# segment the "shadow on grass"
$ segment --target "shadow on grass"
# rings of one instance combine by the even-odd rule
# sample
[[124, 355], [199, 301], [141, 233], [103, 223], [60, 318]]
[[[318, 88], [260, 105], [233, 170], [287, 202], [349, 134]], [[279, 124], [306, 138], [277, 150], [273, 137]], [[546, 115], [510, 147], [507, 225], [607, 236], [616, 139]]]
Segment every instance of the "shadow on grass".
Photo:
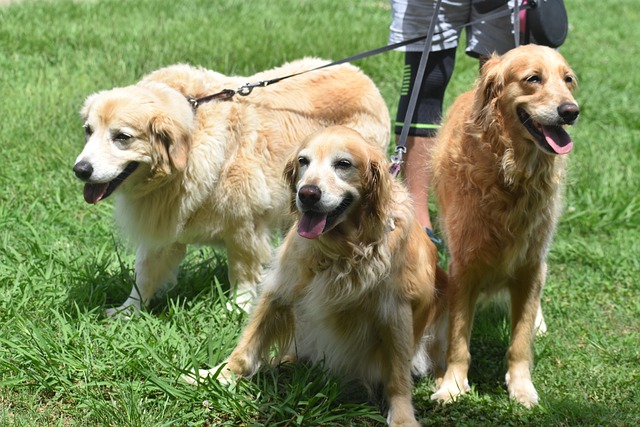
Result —
[[491, 395], [507, 393], [504, 381], [506, 370], [505, 356], [509, 345], [510, 335], [510, 318], [506, 306], [499, 302], [495, 302], [485, 307], [478, 307], [476, 312], [470, 345], [471, 363], [468, 375], [469, 381], [475, 388], [479, 394], [487, 394]]
[[527, 409], [507, 399], [496, 399], [485, 396], [467, 396], [454, 403], [445, 405], [431, 404], [426, 408], [418, 411], [422, 425], [453, 426], [459, 427], [466, 426], [492, 425], [497, 426], [597, 426], [625, 426], [636, 425], [627, 417], [612, 413], [610, 409], [600, 405], [587, 402], [578, 402], [569, 400], [545, 402], [540, 406], [532, 409]]
[[[426, 378], [417, 383], [418, 388], [415, 397], [416, 408], [423, 425], [454, 426], [469, 426], [488, 425], [511, 426], [623, 426], [640, 425], [640, 411], [623, 411], [605, 404], [591, 401], [586, 398], [584, 400], [560, 398], [549, 395], [549, 390], [540, 396], [540, 405], [531, 409], [525, 408], [509, 398], [505, 382], [506, 365], [505, 356], [509, 345], [510, 335], [510, 319], [507, 307], [497, 302], [484, 308], [479, 308], [476, 314], [471, 342], [471, 353], [472, 359], [468, 377], [473, 390], [453, 404], [442, 405], [430, 400], [434, 385], [433, 380]], [[559, 390], [563, 396], [571, 390]]]
[[[85, 263], [72, 273], [71, 286], [68, 292], [65, 311], [73, 316], [77, 309], [81, 311], [103, 310], [107, 308], [118, 306], [126, 300], [135, 282], [134, 261], [130, 260], [123, 261], [117, 252], [106, 256], [98, 256], [90, 262]], [[165, 290], [154, 297], [147, 309], [153, 313], [160, 314], [167, 307], [169, 301], [184, 303], [196, 299], [202, 295], [207, 295], [213, 292], [217, 294], [216, 283], [220, 284], [224, 294], [229, 295], [230, 289], [226, 257], [208, 248], [201, 248], [195, 251], [190, 252], [181, 264], [178, 276], [177, 283], [169, 285]], [[221, 297], [222, 301], [227, 297]]]
[[315, 365], [304, 362], [282, 363], [277, 366], [262, 369], [248, 381], [247, 390], [251, 394], [259, 395], [260, 399], [255, 408], [256, 420], [260, 425], [302, 425], [306, 426], [327, 425], [337, 425], [379, 426], [384, 424], [385, 405], [382, 398], [382, 387], [369, 391], [359, 381], [346, 381], [331, 375], [326, 371], [321, 363]]

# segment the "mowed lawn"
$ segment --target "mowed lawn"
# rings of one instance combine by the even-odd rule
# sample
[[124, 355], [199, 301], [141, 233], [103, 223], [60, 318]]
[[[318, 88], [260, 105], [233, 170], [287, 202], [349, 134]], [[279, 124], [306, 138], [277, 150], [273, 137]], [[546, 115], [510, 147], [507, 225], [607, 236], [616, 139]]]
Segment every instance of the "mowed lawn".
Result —
[[[179, 61], [204, 66], [223, 73], [247, 75], [306, 55], [338, 59], [386, 44], [390, 15], [388, 2], [373, 0], [229, 0], [176, 2], [168, 0], [24, 1], [0, 7], [0, 426], [158, 426], [169, 425], [218, 426], [383, 426], [380, 400], [324, 375], [321, 368], [297, 365], [268, 369], [229, 388], [212, 381], [198, 388], [182, 383], [180, 374], [195, 367], [211, 367], [222, 361], [232, 349], [247, 317], [228, 312], [224, 306], [229, 287], [224, 250], [193, 246], [182, 267], [178, 284], [159, 296], [148, 310], [128, 320], [105, 318], [103, 308], [121, 304], [134, 282], [132, 247], [113, 227], [111, 199], [92, 207], [83, 201], [82, 184], [73, 177], [72, 166], [85, 141], [78, 111], [85, 97], [98, 90], [131, 84], [153, 70]], [[549, 257], [549, 272], [543, 302], [549, 333], [536, 339], [533, 379], [540, 395], [540, 406], [529, 411], [510, 402], [504, 383], [504, 355], [508, 344], [509, 320], [503, 309], [492, 306], [478, 313], [472, 341], [471, 393], [454, 404], [442, 406], [430, 401], [433, 379], [418, 379], [413, 397], [417, 413], [423, 425], [594, 426], [640, 426], [640, 268], [640, 60], [638, 56], [640, 8], [635, 0], [566, 0], [572, 28], [561, 50], [578, 75], [581, 119], [570, 131], [576, 146], [571, 153], [564, 212]], [[357, 62], [376, 81], [394, 116], [402, 77], [402, 53], [390, 52]], [[460, 52], [446, 101], [469, 88], [477, 73], [477, 64]]]

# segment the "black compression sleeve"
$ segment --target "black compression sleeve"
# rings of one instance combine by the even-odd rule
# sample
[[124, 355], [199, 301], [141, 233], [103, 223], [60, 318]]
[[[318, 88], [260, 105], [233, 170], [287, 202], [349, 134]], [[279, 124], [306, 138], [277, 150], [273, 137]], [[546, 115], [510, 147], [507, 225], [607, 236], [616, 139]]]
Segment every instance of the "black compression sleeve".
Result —
[[[454, 70], [456, 48], [430, 53], [420, 91], [420, 95], [412, 118], [409, 135], [432, 137], [437, 132], [442, 116], [444, 93]], [[399, 100], [395, 126], [395, 134], [400, 135], [410, 97], [413, 89], [413, 85], [421, 57], [421, 52], [405, 52], [405, 65], [401, 95]]]

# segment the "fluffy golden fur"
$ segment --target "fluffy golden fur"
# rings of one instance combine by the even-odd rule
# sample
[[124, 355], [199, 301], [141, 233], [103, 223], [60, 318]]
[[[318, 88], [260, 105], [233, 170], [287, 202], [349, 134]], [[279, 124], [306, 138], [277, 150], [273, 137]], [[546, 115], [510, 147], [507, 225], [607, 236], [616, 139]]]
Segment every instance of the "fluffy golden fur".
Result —
[[433, 158], [434, 186], [440, 208], [440, 220], [451, 255], [449, 270], [450, 327], [447, 371], [433, 399], [448, 401], [469, 390], [467, 374], [470, 361], [469, 344], [476, 300], [481, 293], [508, 290], [511, 302], [511, 340], [507, 355], [508, 365], [506, 381], [510, 395], [524, 406], [530, 407], [538, 403], [538, 395], [532, 383], [530, 371], [533, 363], [532, 344], [536, 317], [543, 324], [539, 303], [546, 276], [546, 257], [559, 215], [561, 202], [561, 186], [565, 172], [565, 159], [573, 144], [562, 126], [576, 121], [580, 110], [572, 95], [576, 82], [575, 75], [562, 56], [555, 50], [541, 46], [527, 45], [513, 50], [500, 57], [494, 56], [483, 67], [473, 91], [461, 95], [450, 108], [443, 124]]
[[237, 288], [236, 301], [241, 305], [251, 298], [262, 273], [262, 267], [271, 257], [271, 233], [287, 216], [289, 196], [280, 174], [292, 150], [306, 135], [329, 125], [342, 124], [358, 130], [371, 143], [384, 147], [388, 146], [390, 120], [385, 103], [372, 81], [353, 65], [341, 65], [303, 74], [266, 87], [257, 88], [248, 96], [237, 95], [230, 100], [203, 103], [194, 111], [186, 98], [206, 96], [227, 89], [235, 89], [248, 82], [255, 82], [309, 70], [326, 63], [319, 59], [303, 59], [251, 77], [228, 77], [216, 72], [186, 65], [175, 65], [153, 72], [136, 85], [100, 92], [88, 97], [81, 112], [87, 136], [86, 146], [77, 159], [74, 171], [86, 184], [84, 192], [87, 203], [96, 203], [115, 191], [116, 207], [115, 216], [127, 236], [137, 245], [136, 284], [125, 304], [109, 313], [136, 308], [149, 301], [163, 283], [174, 281], [187, 244], [224, 244], [227, 250], [230, 282]]
[[[223, 366], [221, 373], [223, 382], [234, 375], [251, 376], [269, 354], [272, 344], [277, 344], [279, 358], [323, 361], [326, 368], [344, 377], [358, 379], [369, 385], [382, 382], [389, 405], [388, 423], [393, 426], [417, 426], [411, 399], [412, 384], [411, 373], [422, 374], [432, 366], [437, 376], [443, 374], [446, 344], [442, 340], [446, 331], [441, 322], [446, 322], [446, 305], [443, 300], [446, 277], [443, 271], [436, 272], [436, 249], [414, 217], [413, 206], [405, 188], [390, 176], [383, 151], [366, 142], [355, 130], [337, 126], [320, 131], [306, 139], [287, 164], [284, 174], [291, 188], [291, 205], [297, 219], [277, 253], [274, 262], [261, 287], [261, 295], [237, 346]], [[217, 369], [199, 371], [201, 376], [216, 374]]]

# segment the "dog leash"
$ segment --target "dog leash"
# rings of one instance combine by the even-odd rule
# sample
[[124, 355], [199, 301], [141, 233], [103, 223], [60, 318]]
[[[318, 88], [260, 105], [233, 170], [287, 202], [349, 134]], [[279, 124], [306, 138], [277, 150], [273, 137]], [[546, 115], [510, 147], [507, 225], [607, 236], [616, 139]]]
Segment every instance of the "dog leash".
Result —
[[[425, 39], [425, 43], [418, 70], [400, 137], [396, 144], [395, 153], [391, 158], [392, 162], [390, 171], [395, 178], [403, 161], [403, 156], [406, 152], [406, 141], [412, 116], [416, 106], [419, 92], [426, 66], [433, 37], [436, 33], [434, 32], [436, 19], [440, 8], [441, 0], [436, 0], [436, 4], [434, 14], [430, 23], [428, 34], [356, 54], [318, 67], [284, 76], [243, 85], [236, 89], [224, 89], [219, 92], [198, 98], [188, 97], [188, 101], [195, 111], [203, 103], [228, 100], [237, 94], [243, 96], [249, 96], [255, 87], [265, 87], [284, 80], [310, 72], [384, 53]], [[493, 20], [523, 11], [536, 7], [535, 2], [524, 2], [520, 6], [516, 0], [514, 8], [490, 13], [484, 17], [453, 28], [457, 30], [469, 26]], [[515, 42], [519, 45], [519, 31], [517, 31]], [[519, 20], [513, 25], [518, 26]]]
[[228, 100], [237, 94], [243, 96], [247, 96], [257, 87], [264, 87], [281, 81], [290, 78], [303, 74], [337, 65], [354, 61], [383, 53], [426, 39], [429, 35], [424, 35], [371, 50], [328, 63], [318, 67], [288, 75], [267, 80], [260, 81], [252, 83], [247, 83], [235, 90], [231, 89], [225, 89], [217, 93], [197, 98], [188, 97], [188, 101], [192, 105], [193, 109], [197, 109], [200, 104], [212, 101], [217, 101]]
[[[219, 101], [231, 99], [235, 95], [248, 96], [257, 87], [265, 87], [289, 78], [310, 72], [341, 64], [355, 61], [386, 52], [433, 37], [434, 33], [431, 24], [429, 34], [410, 39], [367, 51], [335, 61], [326, 64], [318, 67], [285, 76], [246, 84], [241, 86], [237, 90], [229, 89], [225, 89], [217, 93], [197, 98], [189, 97], [188, 100], [194, 109], [197, 109], [200, 104], [212, 101]], [[457, 30], [467, 26], [474, 25], [486, 21], [490, 21], [511, 14], [512, 10], [510, 9], [505, 11], [499, 11], [488, 15], [483, 18], [462, 25], [455, 28]], [[525, 8], [531, 8], [531, 6], [525, 6]]]

